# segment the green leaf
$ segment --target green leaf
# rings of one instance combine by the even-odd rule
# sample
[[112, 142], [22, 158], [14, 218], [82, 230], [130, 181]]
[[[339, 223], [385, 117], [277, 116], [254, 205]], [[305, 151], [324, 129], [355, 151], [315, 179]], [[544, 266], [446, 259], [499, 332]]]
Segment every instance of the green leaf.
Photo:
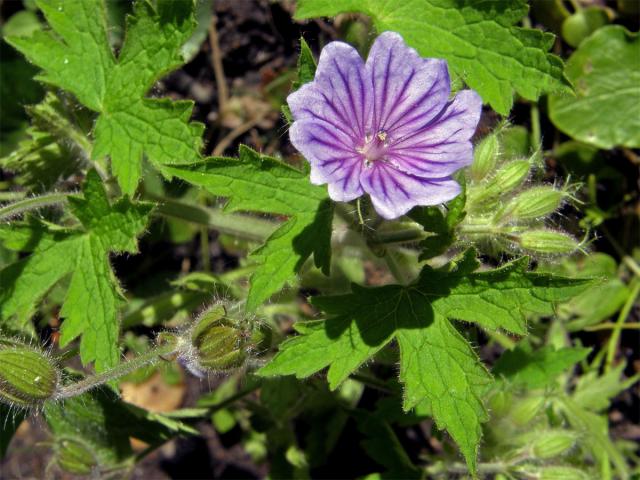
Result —
[[464, 181], [464, 177], [460, 177], [463, 188], [463, 192], [447, 204], [446, 214], [440, 208], [435, 206], [414, 208], [409, 214], [411, 218], [422, 226], [430, 235], [420, 242], [421, 253], [419, 259], [424, 260], [432, 258], [442, 254], [451, 246], [455, 239], [455, 228], [464, 218], [466, 214], [465, 208], [466, 202], [466, 190]]
[[251, 286], [247, 302], [247, 309], [252, 311], [291, 280], [313, 253], [315, 263], [325, 274], [329, 274], [331, 226], [333, 214], [333, 205], [328, 199], [325, 188], [310, 184], [306, 174], [270, 157], [263, 156], [245, 146], [240, 146], [239, 159], [214, 157], [192, 165], [167, 167], [163, 168], [164, 172], [205, 188], [213, 194], [229, 198], [225, 211], [250, 211], [285, 215], [290, 217], [267, 239], [266, 243], [250, 255], [259, 265], [251, 279]]
[[71, 279], [61, 313], [65, 320], [62, 325], [60, 342], [62, 347], [82, 334], [80, 353], [84, 363], [95, 361], [96, 370], [103, 370], [118, 363], [119, 353], [117, 346], [118, 332], [118, 309], [121, 299], [121, 292], [108, 260], [109, 253], [137, 253], [136, 237], [145, 228], [152, 205], [144, 203], [133, 203], [125, 197], [114, 203], [110, 204], [99, 176], [95, 171], [89, 171], [85, 183], [82, 196], [69, 197], [70, 210], [82, 224], [82, 229], [61, 231], [33, 222], [15, 229], [0, 229], [0, 238], [6, 245], [33, 252], [31, 255], [0, 270], [0, 320], [6, 321], [14, 317], [23, 324], [33, 316], [37, 304], [55, 284], [71, 273]]
[[492, 373], [497, 376], [504, 376], [514, 383], [523, 384], [531, 388], [539, 388], [552, 383], [557, 376], [588, 356], [592, 349], [575, 347], [556, 350], [552, 346], [547, 346], [533, 352], [520, 344], [516, 349], [504, 353], [493, 368]]
[[153, 99], [144, 97], [157, 80], [183, 63], [181, 48], [189, 39], [193, 32], [195, 24], [192, 17], [193, 3], [187, 0], [158, 0], [157, 10], [144, 0], [136, 2], [134, 16], [128, 18], [126, 38], [117, 60], [108, 43], [104, 3], [100, 0], [37, 0], [52, 30], [36, 32], [29, 38], [13, 37], [7, 40], [32, 62], [45, 71], [37, 78], [45, 82], [72, 92], [82, 104], [99, 114], [94, 131], [95, 141], [91, 156], [95, 161], [109, 155], [113, 171], [123, 191], [132, 195], [141, 176], [141, 162], [144, 154], [153, 164], [170, 163], [188, 163], [200, 158], [202, 124], [189, 123], [193, 103], [184, 101], [174, 102], [167, 99]]
[[549, 100], [549, 112], [551, 120], [557, 128], [576, 139], [604, 149], [609, 149], [615, 146], [640, 147], [640, 38], [620, 26], [606, 26], [598, 30], [583, 42], [568, 60], [565, 72], [568, 78], [574, 83], [576, 90], [576, 97], [551, 96]]
[[446, 428], [461, 448], [471, 470], [475, 470], [475, 453], [481, 434], [480, 423], [487, 418], [481, 399], [485, 389], [491, 378], [468, 343], [456, 330], [450, 320], [456, 319], [477, 323], [488, 330], [503, 329], [520, 334], [526, 334], [525, 316], [527, 312], [553, 314], [553, 303], [577, 294], [589, 285], [590, 280], [566, 278], [527, 272], [528, 260], [522, 259], [495, 270], [476, 272], [478, 264], [471, 249], [460, 259], [439, 270], [425, 267], [416, 281], [408, 286], [393, 285], [373, 288], [353, 287], [353, 294], [314, 298], [311, 302], [327, 314], [327, 319], [296, 323], [295, 328], [301, 334], [282, 343], [279, 352], [259, 373], [264, 376], [289, 375], [304, 378], [328, 367], [327, 377], [331, 388], [335, 388], [395, 337], [401, 350], [400, 377], [405, 386], [405, 410], [427, 402], [440, 428]]
[[422, 470], [413, 464], [398, 439], [390, 425], [384, 420], [377, 415], [373, 415], [363, 410], [355, 410], [353, 414], [356, 419], [359, 431], [366, 437], [362, 442], [364, 448], [370, 457], [377, 463], [387, 468], [387, 471], [380, 477], [392, 479], [396, 478], [409, 479], [418, 479], [423, 478]]
[[45, 405], [44, 416], [56, 442], [68, 440], [82, 444], [92, 454], [100, 469], [105, 469], [121, 467], [134, 455], [130, 443], [130, 437], [137, 438], [155, 447], [176, 435], [195, 432], [180, 422], [166, 417], [160, 414], [152, 413], [121, 401], [110, 389], [102, 387], [88, 393], [60, 402], [49, 402]]
[[310, 48], [305, 39], [301, 37], [300, 42], [300, 53], [297, 64], [298, 77], [292, 88], [294, 91], [304, 84], [314, 80], [317, 64]]
[[562, 74], [563, 65], [560, 57], [547, 53], [553, 44], [555, 35], [534, 29], [513, 26], [527, 14], [527, 2], [523, 0], [491, 0], [480, 2], [473, 0], [390, 0], [382, 3], [377, 0], [299, 0], [296, 15], [299, 19], [321, 16], [333, 16], [345, 12], [362, 12], [371, 16], [378, 33], [389, 30], [399, 32], [408, 44], [416, 48], [421, 55], [446, 59], [453, 71], [459, 76], [499, 113], [506, 115], [511, 109], [514, 91], [530, 100], [535, 100], [543, 93], [559, 91], [570, 92], [570, 86]]
[[466, 460], [471, 471], [475, 471], [475, 461], [482, 432], [481, 422], [486, 422], [489, 418], [482, 401], [482, 395], [487, 385], [491, 383], [491, 377], [469, 344], [447, 319], [436, 313], [426, 328], [419, 325], [403, 329], [396, 334], [401, 351], [400, 379], [405, 385], [404, 405], [405, 411], [426, 401], [439, 428], [446, 429], [458, 445]]
[[[317, 65], [312, 52], [304, 38], [300, 37], [300, 53], [297, 64], [297, 78], [293, 83], [291, 89], [292, 92], [297, 90], [304, 84], [313, 81]], [[283, 114], [288, 124], [292, 124], [293, 120], [289, 107], [285, 104], [281, 108]]]

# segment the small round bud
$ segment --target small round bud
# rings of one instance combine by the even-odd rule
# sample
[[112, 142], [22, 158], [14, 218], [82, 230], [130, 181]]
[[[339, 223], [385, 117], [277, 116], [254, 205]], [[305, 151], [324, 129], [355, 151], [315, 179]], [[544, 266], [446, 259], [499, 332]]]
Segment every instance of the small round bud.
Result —
[[492, 133], [484, 138], [475, 148], [474, 155], [474, 160], [471, 166], [471, 175], [474, 181], [478, 181], [483, 179], [490, 173], [495, 170], [498, 161], [500, 146], [498, 139], [498, 135], [496, 133]]
[[533, 443], [532, 448], [533, 453], [537, 458], [544, 459], [552, 458], [561, 455], [573, 447], [576, 441], [576, 435], [572, 432], [564, 430], [552, 430], [548, 431], [536, 432], [536, 438]]
[[96, 456], [90, 447], [83, 442], [75, 439], [63, 438], [57, 441], [54, 447], [55, 454], [54, 459], [57, 464], [63, 471], [77, 475], [89, 475], [98, 465]]
[[223, 305], [215, 305], [202, 314], [191, 332], [191, 339], [194, 351], [196, 366], [205, 370], [223, 371], [239, 367], [247, 359], [248, 336], [245, 332], [234, 325], [226, 316], [226, 311]]
[[540, 471], [540, 480], [587, 480], [591, 478], [587, 473], [577, 468], [566, 466], [552, 466], [548, 467], [543, 467]]
[[527, 220], [538, 219], [550, 215], [559, 208], [562, 201], [566, 193], [549, 186], [540, 186], [531, 188], [522, 192], [512, 199], [498, 216], [501, 221], [507, 218], [514, 220]]
[[542, 229], [544, 230], [534, 230], [522, 232], [516, 236], [516, 241], [523, 249], [545, 254], [566, 254], [571, 253], [578, 249], [580, 245], [574, 238], [566, 234], [557, 231]]
[[40, 406], [45, 401], [53, 397], [56, 392], [60, 378], [60, 374], [56, 364], [42, 352], [24, 345], [14, 344], [15, 345], [0, 346], [0, 402], [15, 406], [27, 408]]
[[536, 396], [538, 397], [531, 397], [523, 399], [516, 404], [511, 411], [510, 415], [516, 425], [525, 425], [533, 419], [543, 407], [545, 403], [544, 397]]

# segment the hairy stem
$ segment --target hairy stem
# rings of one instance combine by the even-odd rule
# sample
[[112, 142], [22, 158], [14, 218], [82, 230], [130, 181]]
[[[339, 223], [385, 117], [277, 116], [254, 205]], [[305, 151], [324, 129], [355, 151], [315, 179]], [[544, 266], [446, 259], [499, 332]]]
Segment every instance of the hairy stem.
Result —
[[607, 349], [607, 353], [605, 367], [605, 372], [610, 371], [613, 366], [613, 364], [618, 347], [620, 335], [625, 321], [634, 305], [637, 298], [640, 293], [640, 280], [634, 279], [631, 292], [618, 316], [615, 326], [612, 330]]
[[31, 197], [0, 207], [0, 220], [4, 220], [21, 214], [29, 211], [56, 204], [65, 202], [70, 193], [54, 193], [50, 194], [46, 194], [41, 196]]
[[62, 399], [77, 396], [99, 386], [128, 374], [144, 366], [150, 365], [161, 361], [163, 357], [168, 356], [174, 353], [178, 350], [179, 346], [176, 342], [168, 342], [167, 344], [155, 348], [145, 353], [123, 363], [109, 370], [94, 375], [88, 376], [81, 380], [64, 386], [60, 388], [56, 395], [56, 399]]
[[210, 227], [221, 232], [251, 241], [262, 242], [277, 228], [277, 223], [247, 215], [233, 214], [225, 214], [219, 209], [207, 208], [202, 206], [192, 205], [147, 194], [148, 199], [160, 202], [155, 212], [163, 216], [171, 217]]
[[375, 232], [370, 240], [370, 243], [375, 244], [383, 244], [402, 243], [417, 242], [422, 240], [426, 237], [425, 232], [416, 228], [405, 229], [392, 231]]

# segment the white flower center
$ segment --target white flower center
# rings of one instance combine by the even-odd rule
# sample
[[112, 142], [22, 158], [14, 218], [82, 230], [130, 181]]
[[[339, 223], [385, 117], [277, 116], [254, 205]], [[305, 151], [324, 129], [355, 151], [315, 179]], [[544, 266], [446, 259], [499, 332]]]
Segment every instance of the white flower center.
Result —
[[380, 130], [375, 135], [367, 134], [362, 145], [355, 150], [362, 155], [365, 167], [370, 168], [374, 162], [381, 160], [385, 160], [388, 145], [387, 140], [387, 132]]

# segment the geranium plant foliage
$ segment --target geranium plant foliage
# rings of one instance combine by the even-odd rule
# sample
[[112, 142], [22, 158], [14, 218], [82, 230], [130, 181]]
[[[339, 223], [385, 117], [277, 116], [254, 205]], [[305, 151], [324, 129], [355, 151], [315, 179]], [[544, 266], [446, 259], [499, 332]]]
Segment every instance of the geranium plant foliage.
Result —
[[[292, 26], [325, 25], [296, 40], [297, 55], [281, 62], [269, 85], [260, 89], [262, 113], [253, 113], [241, 85], [229, 95], [217, 23], [210, 1], [136, 0], [131, 5], [101, 0], [35, 0], [4, 22], [0, 79], [3, 110], [0, 170], [0, 454], [11, 460], [10, 442], [20, 423], [41, 415], [48, 432], [48, 470], [87, 476], [122, 476], [162, 443], [200, 435], [212, 426], [221, 437], [235, 428], [235, 442], [273, 478], [345, 477], [390, 478], [626, 478], [638, 471], [634, 446], [611, 437], [606, 414], [617, 397], [637, 407], [636, 380], [623, 355], [640, 287], [637, 241], [637, 196], [628, 166], [638, 162], [640, 105], [640, 42], [628, 29], [637, 24], [625, 1], [616, 8], [552, 2], [447, 0], [300, 0], [267, 7], [292, 14]], [[189, 96], [178, 95], [162, 82], [200, 62], [216, 87], [207, 124]], [[156, 413], [122, 394], [149, 381], [192, 386], [191, 400]], [[340, 448], [355, 444], [355, 464], [344, 468]], [[605, 202], [597, 194], [604, 181], [617, 185]], [[136, 450], [129, 438], [146, 442], [147, 450]]]

